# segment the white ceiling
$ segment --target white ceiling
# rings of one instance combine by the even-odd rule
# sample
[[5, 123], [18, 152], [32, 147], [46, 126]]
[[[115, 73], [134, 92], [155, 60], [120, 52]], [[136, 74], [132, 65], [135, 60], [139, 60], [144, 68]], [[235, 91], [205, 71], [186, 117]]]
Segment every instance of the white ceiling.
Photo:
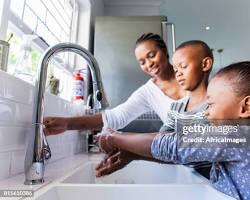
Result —
[[[241, 60], [250, 60], [250, 0], [103, 0], [105, 6], [116, 5], [155, 5], [159, 5], [161, 15], [166, 15], [169, 21], [175, 23], [176, 27], [176, 33], [177, 45], [184, 41], [195, 39], [199, 39], [203, 40], [209, 44], [211, 48], [215, 49], [214, 54], [216, 61], [215, 66], [224, 65]], [[207, 25], [211, 26], [211, 30], [207, 31], [204, 29]], [[225, 50], [220, 54], [216, 51], [220, 48]], [[221, 61], [219, 60], [221, 55]]]

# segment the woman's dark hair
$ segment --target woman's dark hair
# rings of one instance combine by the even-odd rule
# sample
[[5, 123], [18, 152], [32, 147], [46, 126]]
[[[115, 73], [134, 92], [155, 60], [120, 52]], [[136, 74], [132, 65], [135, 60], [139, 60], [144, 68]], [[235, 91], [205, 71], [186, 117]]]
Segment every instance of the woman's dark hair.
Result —
[[158, 47], [164, 50], [166, 54], [167, 58], [168, 59], [169, 59], [169, 55], [168, 52], [167, 47], [163, 39], [158, 34], [150, 33], [146, 33], [142, 34], [137, 40], [136, 43], [136, 47], [140, 44], [146, 41], [154, 41], [157, 46]]
[[240, 62], [231, 64], [221, 69], [216, 73], [215, 77], [225, 77], [230, 84], [231, 84], [234, 91], [237, 95], [238, 96], [246, 96], [250, 95], [250, 61], [243, 61], [245, 62]]

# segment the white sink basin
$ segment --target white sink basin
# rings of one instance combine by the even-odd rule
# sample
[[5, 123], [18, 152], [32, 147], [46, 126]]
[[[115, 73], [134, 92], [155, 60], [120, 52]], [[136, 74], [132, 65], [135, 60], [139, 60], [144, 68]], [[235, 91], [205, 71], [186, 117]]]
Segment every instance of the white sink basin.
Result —
[[155, 200], [153, 199], [162, 200], [201, 200], [210, 200], [214, 199], [219, 200], [226, 200], [233, 199], [217, 191], [210, 186], [205, 184], [190, 184], [188, 185], [84, 185], [71, 185], [57, 186], [49, 190], [35, 200], [67, 200], [71, 199], [78, 200]]
[[63, 180], [62, 183], [87, 184], [170, 184], [183, 183], [187, 184], [194, 183], [202, 183], [206, 180], [195, 172], [190, 168], [180, 165], [158, 164], [158, 163], [143, 161], [134, 161], [124, 168], [110, 175], [99, 178], [95, 178], [95, 167], [98, 162], [89, 162], [87, 163], [79, 169], [72, 173]]
[[207, 180], [199, 175], [190, 168], [180, 165], [173, 165], [161, 164], [144, 161], [138, 161], [130, 163], [127, 167], [110, 175], [100, 178], [95, 178], [95, 167], [98, 162], [89, 161], [79, 168], [60, 179], [53, 185], [43, 188], [35, 193], [34, 199], [39, 200], [67, 200], [71, 199], [78, 200], [155, 200], [153, 199], [162, 200], [209, 200], [213, 199], [220, 200], [232, 200], [232, 198], [216, 190], [209, 185]]

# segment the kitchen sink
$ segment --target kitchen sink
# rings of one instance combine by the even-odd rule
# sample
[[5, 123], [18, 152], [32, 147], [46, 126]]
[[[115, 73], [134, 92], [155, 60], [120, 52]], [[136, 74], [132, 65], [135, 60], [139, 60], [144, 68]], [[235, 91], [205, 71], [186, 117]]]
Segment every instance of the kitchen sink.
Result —
[[161, 164], [147, 161], [134, 161], [121, 170], [115, 172], [110, 175], [98, 178], [95, 177], [95, 167], [98, 162], [89, 161], [83, 166], [79, 168], [64, 179], [61, 183], [82, 184], [170, 184], [183, 183], [187, 184], [194, 183], [200, 183], [207, 182], [207, 180], [201, 176], [191, 168], [186, 167], [181, 165]]
[[36, 192], [34, 197], [31, 199], [40, 200], [66, 200], [70, 199], [79, 200], [119, 200], [151, 200], [155, 199], [160, 200], [162, 199], [167, 200], [175, 199], [176, 200], [209, 200], [213, 199], [220, 200], [231, 200], [234, 199], [214, 189], [208, 182], [208, 180], [199, 175], [191, 168], [180, 165], [161, 164], [147, 161], [134, 161], [124, 168], [110, 175], [99, 178], [95, 178], [95, 167], [98, 162], [96, 161], [88, 161], [82, 166], [77, 168], [73, 171], [61, 178], [53, 185], [42, 188]]
[[174, 185], [84, 185], [67, 185], [62, 185], [56, 186], [34, 199], [39, 200], [69, 200], [67, 199], [81, 200], [86, 199], [93, 200], [151, 200], [155, 199], [160, 200], [172, 200], [170, 199], [179, 200], [209, 200], [213, 199], [220, 200], [232, 200], [232, 198], [217, 191], [210, 186], [205, 184]]

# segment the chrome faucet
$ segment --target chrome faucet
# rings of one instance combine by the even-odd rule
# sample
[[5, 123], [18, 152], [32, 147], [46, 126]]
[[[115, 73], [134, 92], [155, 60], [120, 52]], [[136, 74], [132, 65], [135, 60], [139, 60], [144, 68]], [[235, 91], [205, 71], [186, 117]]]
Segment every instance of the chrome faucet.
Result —
[[101, 80], [100, 70], [98, 64], [96, 60], [90, 52], [82, 47], [76, 44], [68, 43], [61, 43], [51, 47], [44, 53], [39, 65], [40, 67], [37, 79], [35, 94], [34, 99], [34, 107], [32, 123], [32, 132], [29, 137], [29, 141], [26, 154], [24, 166], [25, 172], [25, 180], [24, 184], [28, 185], [39, 184], [44, 182], [45, 161], [51, 157], [51, 152], [47, 141], [43, 131], [43, 110], [45, 86], [46, 82], [48, 65], [50, 60], [54, 54], [62, 52], [73, 52], [83, 57], [87, 61], [90, 71], [92, 80], [93, 88], [93, 109], [100, 110], [105, 108], [108, 106], [108, 102], [106, 98]]

